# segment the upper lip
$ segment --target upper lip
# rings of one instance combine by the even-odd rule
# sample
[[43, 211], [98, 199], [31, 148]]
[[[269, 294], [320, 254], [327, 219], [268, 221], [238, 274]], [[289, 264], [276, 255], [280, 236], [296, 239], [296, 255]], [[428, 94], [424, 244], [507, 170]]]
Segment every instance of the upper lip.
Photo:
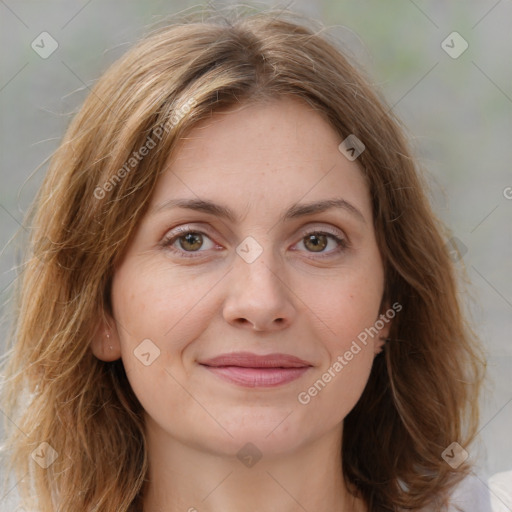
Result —
[[224, 354], [200, 362], [200, 364], [213, 367], [230, 366], [234, 366], [252, 368], [295, 368], [311, 366], [311, 363], [291, 355], [278, 353], [263, 355], [259, 355], [248, 352], [233, 352], [235, 353]]

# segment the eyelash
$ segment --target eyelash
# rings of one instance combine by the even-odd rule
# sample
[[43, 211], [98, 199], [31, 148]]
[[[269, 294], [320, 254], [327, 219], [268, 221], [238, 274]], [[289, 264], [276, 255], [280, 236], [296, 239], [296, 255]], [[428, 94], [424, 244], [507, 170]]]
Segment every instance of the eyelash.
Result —
[[[207, 233], [197, 229], [187, 228], [180, 229], [179, 234], [174, 234], [166, 235], [162, 241], [161, 246], [184, 258], [193, 258], [202, 257], [201, 253], [206, 251], [185, 251], [172, 246], [176, 241], [191, 233], [205, 236], [211, 239]], [[328, 258], [345, 250], [349, 247], [348, 241], [335, 233], [326, 229], [324, 230], [314, 230], [303, 232], [300, 242], [304, 240], [307, 236], [314, 234], [319, 235], [326, 235], [332, 239], [334, 239], [338, 246], [336, 249], [327, 253], [316, 253], [315, 259], [321, 259]], [[315, 254], [314, 252], [310, 252], [311, 254]]]

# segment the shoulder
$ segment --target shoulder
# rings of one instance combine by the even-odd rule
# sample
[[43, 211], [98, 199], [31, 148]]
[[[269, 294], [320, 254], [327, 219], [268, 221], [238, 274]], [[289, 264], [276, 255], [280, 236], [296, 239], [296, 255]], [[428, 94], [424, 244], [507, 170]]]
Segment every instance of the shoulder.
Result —
[[512, 470], [509, 471], [498, 473], [493, 476], [489, 479], [489, 486], [491, 493], [492, 512], [512, 512]]
[[477, 475], [471, 475], [465, 478], [455, 489], [452, 493], [450, 501], [450, 507], [447, 512], [512, 512], [512, 471], [496, 474], [488, 480]]

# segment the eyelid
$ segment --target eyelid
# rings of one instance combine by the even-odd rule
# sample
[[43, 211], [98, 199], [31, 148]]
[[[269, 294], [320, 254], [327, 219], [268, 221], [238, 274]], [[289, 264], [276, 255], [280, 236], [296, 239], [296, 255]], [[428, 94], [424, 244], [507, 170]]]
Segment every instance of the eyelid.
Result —
[[[208, 251], [185, 251], [172, 247], [176, 240], [190, 232], [208, 236], [215, 245], [220, 246], [213, 238], [211, 233], [212, 229], [206, 225], [201, 225], [201, 227], [195, 227], [192, 223], [178, 226], [168, 231], [163, 237], [159, 245], [174, 252], [188, 255], [182, 257], [187, 258], [201, 257], [200, 254]], [[301, 228], [299, 240], [292, 245], [296, 245], [302, 241], [307, 236], [311, 234], [327, 234], [334, 238], [335, 242], [338, 244], [338, 248], [332, 251], [325, 253], [318, 253], [314, 257], [318, 259], [332, 257], [332, 255], [337, 254], [350, 246], [349, 240], [342, 230], [333, 226], [326, 225], [322, 226], [310, 224]], [[294, 250], [297, 252], [305, 252], [301, 251]], [[309, 254], [315, 254], [313, 251]]]
[[203, 251], [184, 251], [171, 246], [181, 237], [191, 232], [207, 236], [211, 240], [213, 244], [218, 246], [217, 242], [214, 241], [211, 232], [212, 231], [209, 227], [201, 226], [200, 228], [196, 228], [193, 224], [185, 224], [171, 229], [166, 232], [159, 244], [162, 248], [167, 249], [175, 253], [186, 254], [188, 255], [183, 258], [190, 258], [199, 257]]
[[314, 256], [309, 259], [318, 260], [333, 258], [341, 256], [345, 251], [351, 248], [351, 244], [348, 238], [343, 231], [338, 228], [335, 228], [331, 226], [326, 227], [314, 226], [310, 226], [302, 229], [301, 238], [293, 245], [296, 245], [303, 242], [304, 238], [310, 234], [325, 234], [333, 238], [337, 245], [336, 249], [326, 252], [321, 252], [317, 253], [308, 251], [299, 251], [295, 249], [293, 250], [297, 252], [305, 252]]
[[[305, 236], [313, 232], [326, 232], [340, 237], [348, 241], [346, 234], [339, 228], [329, 225], [319, 225], [319, 223], [312, 222], [301, 228], [300, 232]], [[190, 231], [196, 231], [200, 233], [203, 231], [211, 236], [213, 231], [208, 224], [201, 224], [197, 226], [193, 223], [179, 225], [176, 227], [169, 229], [164, 236], [166, 238], [170, 238], [172, 231], [172, 236], [175, 236], [182, 232], [186, 233]]]
[[343, 239], [346, 240], [347, 238], [344, 232], [341, 229], [328, 225], [329, 226], [309, 225], [306, 227], [302, 228], [301, 232], [305, 236], [311, 233], [315, 233], [322, 232], [334, 235]]

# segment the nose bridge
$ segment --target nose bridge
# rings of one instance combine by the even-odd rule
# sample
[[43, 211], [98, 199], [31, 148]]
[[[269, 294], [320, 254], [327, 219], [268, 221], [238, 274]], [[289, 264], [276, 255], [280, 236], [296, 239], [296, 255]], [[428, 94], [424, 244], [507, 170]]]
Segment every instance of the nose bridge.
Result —
[[275, 297], [282, 295], [281, 289], [284, 285], [283, 281], [284, 275], [278, 278], [280, 263], [273, 250], [269, 238], [265, 241], [257, 242], [253, 237], [248, 237], [236, 248], [237, 256], [234, 265], [234, 269], [238, 279], [245, 283], [244, 290], [255, 296], [261, 293]]
[[244, 281], [253, 294], [261, 292], [266, 293], [279, 294], [280, 288], [285, 285], [282, 280], [284, 276], [278, 277], [277, 265], [273, 256], [269, 256], [265, 257], [262, 255], [250, 264], [242, 260], [237, 262], [237, 272], [240, 279]]
[[236, 257], [234, 263], [234, 269], [242, 278], [251, 279], [257, 278], [262, 279], [273, 277], [275, 278], [276, 271], [280, 266], [279, 256], [276, 255], [273, 247], [271, 237], [267, 235], [259, 234], [256, 240], [255, 236], [248, 236], [241, 241], [236, 248]]
[[236, 249], [236, 253], [224, 310], [224, 316], [229, 322], [241, 324], [250, 323], [255, 330], [273, 329], [289, 323], [292, 319], [294, 310], [286, 280], [279, 258], [271, 246], [269, 238], [260, 237], [258, 242], [254, 237], [247, 237]]

